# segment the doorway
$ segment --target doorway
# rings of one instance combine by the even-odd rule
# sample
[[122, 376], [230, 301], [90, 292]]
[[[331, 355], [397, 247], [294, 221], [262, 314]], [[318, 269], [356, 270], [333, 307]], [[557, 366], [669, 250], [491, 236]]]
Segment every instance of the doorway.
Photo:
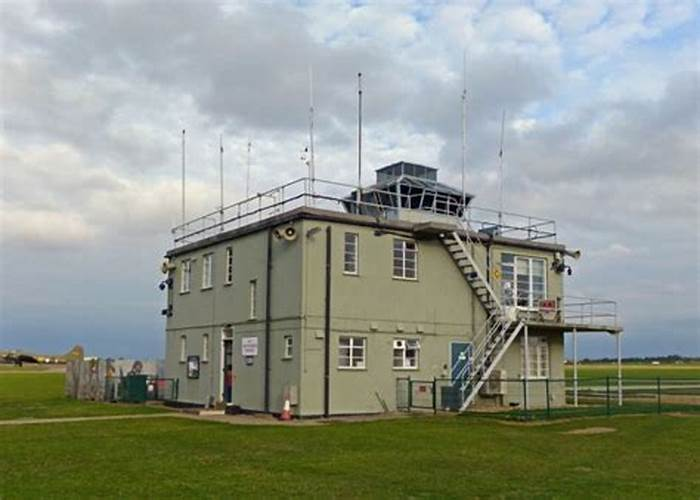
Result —
[[451, 369], [450, 374], [451, 383], [462, 382], [468, 377], [471, 371], [472, 353], [472, 343], [456, 341], [450, 343], [450, 365]]
[[221, 371], [220, 383], [222, 402], [228, 406], [233, 404], [233, 332], [231, 328], [225, 328], [222, 330]]

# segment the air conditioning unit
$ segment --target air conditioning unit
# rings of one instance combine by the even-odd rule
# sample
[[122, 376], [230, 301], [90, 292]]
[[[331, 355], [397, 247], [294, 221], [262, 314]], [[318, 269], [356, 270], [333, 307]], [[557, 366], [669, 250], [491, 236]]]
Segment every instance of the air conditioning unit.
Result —
[[506, 370], [494, 370], [488, 380], [484, 384], [480, 392], [484, 395], [506, 395], [506, 382], [507, 374]]
[[393, 343], [393, 348], [396, 349], [403, 349], [404, 347], [404, 340], [394, 340]]

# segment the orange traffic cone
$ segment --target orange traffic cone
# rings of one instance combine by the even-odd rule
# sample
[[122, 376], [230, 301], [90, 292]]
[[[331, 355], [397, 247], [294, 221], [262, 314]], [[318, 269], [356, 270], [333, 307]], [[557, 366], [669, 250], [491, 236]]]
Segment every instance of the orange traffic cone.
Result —
[[292, 419], [290, 404], [290, 402], [288, 398], [286, 398], [284, 403], [283, 410], [280, 416], [280, 420], [284, 421], [288, 421]]

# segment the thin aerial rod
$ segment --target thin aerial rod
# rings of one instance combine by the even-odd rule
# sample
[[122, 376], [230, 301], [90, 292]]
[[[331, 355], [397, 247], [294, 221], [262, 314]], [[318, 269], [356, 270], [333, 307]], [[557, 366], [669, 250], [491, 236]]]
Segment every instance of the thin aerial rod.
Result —
[[[309, 65], [309, 103], [310, 101], [309, 110], [309, 139], [310, 155], [308, 168], [309, 170], [309, 176], [311, 184], [311, 194], [314, 195], [315, 171], [314, 139], [314, 111], [313, 88], [313, 69], [311, 65]], [[313, 204], [313, 197], [312, 202]]]
[[186, 151], [185, 147], [185, 128], [182, 131], [182, 140], [181, 149], [182, 159], [181, 157], [182, 165], [182, 190], [181, 197], [182, 195], [181, 203], [182, 219], [183, 233], [186, 220], [186, 197], [185, 193], [186, 179], [186, 162], [185, 155]]
[[461, 165], [461, 181], [462, 203], [462, 209], [464, 210], [466, 203], [465, 180], [466, 158], [466, 107], [467, 103], [466, 74], [466, 49], [463, 54], [463, 88], [461, 96]]
[[220, 160], [219, 164], [220, 184], [220, 229], [222, 232], [224, 228], [223, 224], [224, 216], [224, 181], [223, 158], [224, 154], [223, 141], [223, 137], [221, 133], [220, 137], [219, 146]]
[[361, 193], [362, 183], [361, 177], [362, 171], [362, 96], [363, 92], [362, 87], [362, 74], [361, 71], [358, 75], [358, 178], [356, 195], [357, 211], [358, 215], [360, 212]]
[[246, 162], [247, 166], [246, 173], [246, 199], [248, 199], [250, 195], [250, 175], [251, 153], [252, 143], [249, 139], [247, 143], [247, 158]]
[[504, 143], [504, 128], [506, 113], [505, 108], [502, 112], [501, 129], [500, 141], [499, 156], [499, 212], [498, 214], [499, 226], [502, 226], [503, 220], [504, 196], [504, 180], [503, 165]]

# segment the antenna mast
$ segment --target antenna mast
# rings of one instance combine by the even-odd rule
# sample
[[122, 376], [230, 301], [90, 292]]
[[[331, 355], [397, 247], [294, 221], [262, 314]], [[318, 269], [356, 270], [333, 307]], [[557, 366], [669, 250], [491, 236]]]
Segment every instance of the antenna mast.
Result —
[[246, 162], [247, 166], [246, 175], [246, 201], [249, 197], [250, 177], [250, 169], [251, 151], [252, 143], [249, 138], [247, 145], [247, 158]]
[[356, 197], [357, 209], [357, 213], [360, 214], [361, 188], [362, 184], [361, 179], [362, 157], [362, 92], [362, 74], [361, 71], [358, 75], [358, 177]]
[[309, 141], [310, 155], [308, 167], [311, 185], [312, 205], [314, 201], [313, 195], [315, 190], [314, 188], [315, 180], [315, 167], [314, 144], [314, 137], [313, 133], [314, 127], [314, 112], [313, 89], [313, 69], [311, 65], [309, 65], [309, 103], [310, 101], [309, 110]]
[[505, 108], [502, 112], [501, 129], [500, 141], [499, 156], [499, 179], [500, 183], [499, 188], [499, 211], [498, 216], [499, 224], [502, 228], [503, 217], [504, 191], [503, 161], [504, 135], [504, 126], [506, 113]]
[[224, 150], [223, 145], [223, 138], [221, 133], [220, 138], [219, 150], [220, 156], [219, 168], [220, 180], [220, 230], [223, 231], [224, 211], [224, 184], [223, 161]]
[[181, 201], [182, 221], [183, 234], [185, 230], [184, 226], [186, 221], [186, 210], [185, 187], [186, 176], [185, 149], [185, 128], [182, 131], [182, 143], [181, 147], [182, 151], [182, 159], [181, 157], [182, 165], [182, 191], [181, 195], [182, 197]]
[[466, 203], [465, 184], [466, 153], [466, 100], [467, 96], [466, 83], [466, 49], [463, 54], [463, 89], [461, 97], [462, 102], [461, 111], [461, 180], [462, 202], [462, 210], [464, 211]]

